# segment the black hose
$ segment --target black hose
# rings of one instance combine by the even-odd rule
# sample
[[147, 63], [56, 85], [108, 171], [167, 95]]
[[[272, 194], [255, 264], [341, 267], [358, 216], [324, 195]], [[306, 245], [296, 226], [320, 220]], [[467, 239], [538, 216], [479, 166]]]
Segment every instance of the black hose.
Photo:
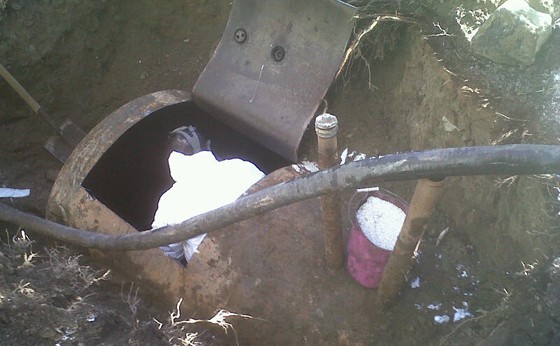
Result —
[[315, 173], [267, 188], [240, 199], [231, 204], [192, 218], [181, 223], [144, 232], [115, 236], [80, 230], [58, 224], [20, 211], [0, 203], [0, 219], [19, 225], [31, 231], [84, 247], [111, 250], [136, 250], [147, 249], [181, 241], [200, 234], [215, 231], [234, 223], [295, 202], [343, 189], [361, 187], [384, 181], [397, 181], [456, 176], [495, 175], [518, 175], [556, 173], [560, 173], [560, 146], [532, 145], [517, 145], [440, 149], [391, 155], [354, 162]]

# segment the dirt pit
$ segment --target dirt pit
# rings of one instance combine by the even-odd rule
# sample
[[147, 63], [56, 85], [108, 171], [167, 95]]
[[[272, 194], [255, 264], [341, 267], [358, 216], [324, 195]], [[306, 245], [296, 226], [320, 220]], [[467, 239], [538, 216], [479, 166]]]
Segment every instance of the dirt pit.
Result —
[[[251, 236], [267, 239], [261, 247], [245, 251], [239, 265], [247, 287], [238, 287], [231, 297], [253, 294], [252, 300], [232, 299], [210, 309], [228, 309], [254, 318], [229, 318], [236, 331], [224, 335], [222, 329], [205, 325], [198, 330], [198, 342], [209, 344], [373, 344], [462, 345], [559, 344], [558, 295], [560, 284], [558, 272], [558, 182], [553, 175], [522, 177], [476, 177], [448, 179], [443, 198], [420, 245], [420, 255], [400, 300], [385, 312], [375, 305], [375, 292], [356, 285], [344, 270], [332, 273], [325, 270], [317, 219], [301, 222], [308, 229], [295, 240], [305, 251], [296, 252], [284, 236], [261, 229]], [[512, 77], [514, 87], [526, 79], [531, 85], [547, 71], [555, 71], [557, 62], [551, 58], [559, 48], [556, 31], [527, 78], [526, 70], [502, 69], [473, 57], [457, 37], [442, 35], [432, 23], [453, 23], [438, 6], [439, 1], [427, 2], [425, 12], [402, 0], [401, 11], [417, 18], [415, 23], [386, 28], [370, 40], [386, 43], [382, 59], [356, 59], [349, 71], [333, 84], [328, 96], [328, 112], [337, 115], [340, 125], [339, 148], [372, 156], [423, 149], [513, 143], [557, 143], [557, 131], [536, 111], [544, 100], [539, 92], [534, 97], [496, 82]], [[167, 2], [156, 5], [143, 0], [88, 4], [65, 1], [40, 2], [8, 0], [0, 22], [0, 60], [57, 120], [68, 117], [88, 131], [116, 108], [139, 96], [162, 89], [191, 90], [220, 37], [231, 9], [228, 1]], [[36, 235], [28, 235], [48, 248], [37, 258], [25, 260], [26, 250], [10, 254], [17, 226], [11, 226], [3, 247], [0, 299], [1, 344], [119, 345], [124, 344], [186, 344], [186, 331], [174, 335], [165, 325], [178, 297], [154, 300], [151, 288], [123, 281], [127, 273], [112, 273], [111, 279], [92, 282], [107, 271], [87, 262], [87, 252], [77, 262], [91, 281], [75, 282], [76, 275], [55, 277], [52, 244]], [[5, 186], [33, 189], [30, 198], [2, 201], [43, 216], [53, 175], [61, 166], [41, 148], [51, 134], [47, 126], [36, 119], [5, 83], [0, 83], [0, 183]], [[383, 184], [385, 188], [410, 200], [415, 182]], [[315, 160], [312, 135], [302, 145], [302, 158]], [[184, 319], [210, 317], [184, 306]], [[250, 272], [244, 271], [242, 263], [261, 263]], [[301, 207], [316, 210], [314, 200], [303, 203]], [[61, 257], [67, 261], [75, 259], [70, 251]], [[241, 242], [248, 232], [235, 232]], [[353, 192], [344, 193], [345, 204]], [[460, 32], [449, 24], [449, 33]], [[345, 232], [351, 225], [345, 216]]]

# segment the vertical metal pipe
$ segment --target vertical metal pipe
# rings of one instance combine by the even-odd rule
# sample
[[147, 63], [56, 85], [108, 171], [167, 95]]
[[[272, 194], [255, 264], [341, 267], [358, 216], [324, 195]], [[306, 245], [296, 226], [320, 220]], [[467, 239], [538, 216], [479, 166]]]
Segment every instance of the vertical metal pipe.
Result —
[[420, 239], [424, 231], [424, 227], [435, 208], [436, 204], [440, 198], [443, 190], [444, 179], [435, 180], [427, 179], [421, 179], [418, 182], [405, 219], [394, 248], [384, 269], [381, 281], [378, 289], [378, 293], [381, 303], [386, 306], [393, 302], [406, 282], [406, 278], [413, 263], [415, 250]]
[[[342, 228], [340, 210], [340, 197], [338, 193], [333, 193], [321, 197], [325, 248], [325, 255], [328, 268], [334, 270], [342, 267], [344, 260], [344, 251], [342, 235]], [[326, 113], [317, 116], [315, 123], [315, 129], [318, 139], [319, 168], [324, 169], [334, 166], [338, 163], [338, 151], [337, 142], [338, 122], [336, 116]]]

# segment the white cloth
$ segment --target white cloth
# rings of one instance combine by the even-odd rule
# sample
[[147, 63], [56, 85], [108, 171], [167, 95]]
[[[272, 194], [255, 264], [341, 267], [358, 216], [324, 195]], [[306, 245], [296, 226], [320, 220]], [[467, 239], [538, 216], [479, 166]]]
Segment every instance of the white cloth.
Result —
[[[255, 183], [264, 177], [264, 173], [251, 163], [240, 159], [234, 159], [218, 161], [210, 151], [203, 151], [189, 156], [176, 152], [171, 153], [168, 160], [172, 178], [177, 182], [160, 198], [152, 227], [157, 228], [172, 224], [176, 224], [198, 215], [202, 214], [233, 202]], [[160, 247], [167, 255], [176, 259], [180, 259], [184, 256], [189, 262], [206, 235], [203, 234], [182, 242]]]

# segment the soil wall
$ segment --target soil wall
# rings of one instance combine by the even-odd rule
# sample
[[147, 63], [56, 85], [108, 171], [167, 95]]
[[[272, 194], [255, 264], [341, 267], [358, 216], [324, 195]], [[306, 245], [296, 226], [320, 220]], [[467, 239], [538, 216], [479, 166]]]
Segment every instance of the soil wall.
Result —
[[[342, 147], [351, 145], [351, 149], [374, 155], [406, 151], [448, 147], [479, 146], [501, 144], [500, 139], [515, 125], [498, 115], [497, 111], [472, 83], [448, 70], [425, 38], [415, 30], [410, 30], [404, 36], [392, 58], [373, 64], [372, 77], [375, 90], [368, 90], [368, 78], [365, 74], [352, 80], [341, 93], [336, 94], [332, 103], [332, 112], [340, 116], [343, 130]], [[551, 253], [550, 238], [552, 234], [551, 197], [542, 179], [535, 177], [466, 177], [449, 178], [443, 199], [438, 209], [449, 216], [453, 224], [452, 231], [465, 233], [477, 249], [482, 265], [497, 271], [505, 272], [521, 267], [521, 262], [530, 263]], [[395, 186], [406, 196], [411, 194], [411, 187]]]

